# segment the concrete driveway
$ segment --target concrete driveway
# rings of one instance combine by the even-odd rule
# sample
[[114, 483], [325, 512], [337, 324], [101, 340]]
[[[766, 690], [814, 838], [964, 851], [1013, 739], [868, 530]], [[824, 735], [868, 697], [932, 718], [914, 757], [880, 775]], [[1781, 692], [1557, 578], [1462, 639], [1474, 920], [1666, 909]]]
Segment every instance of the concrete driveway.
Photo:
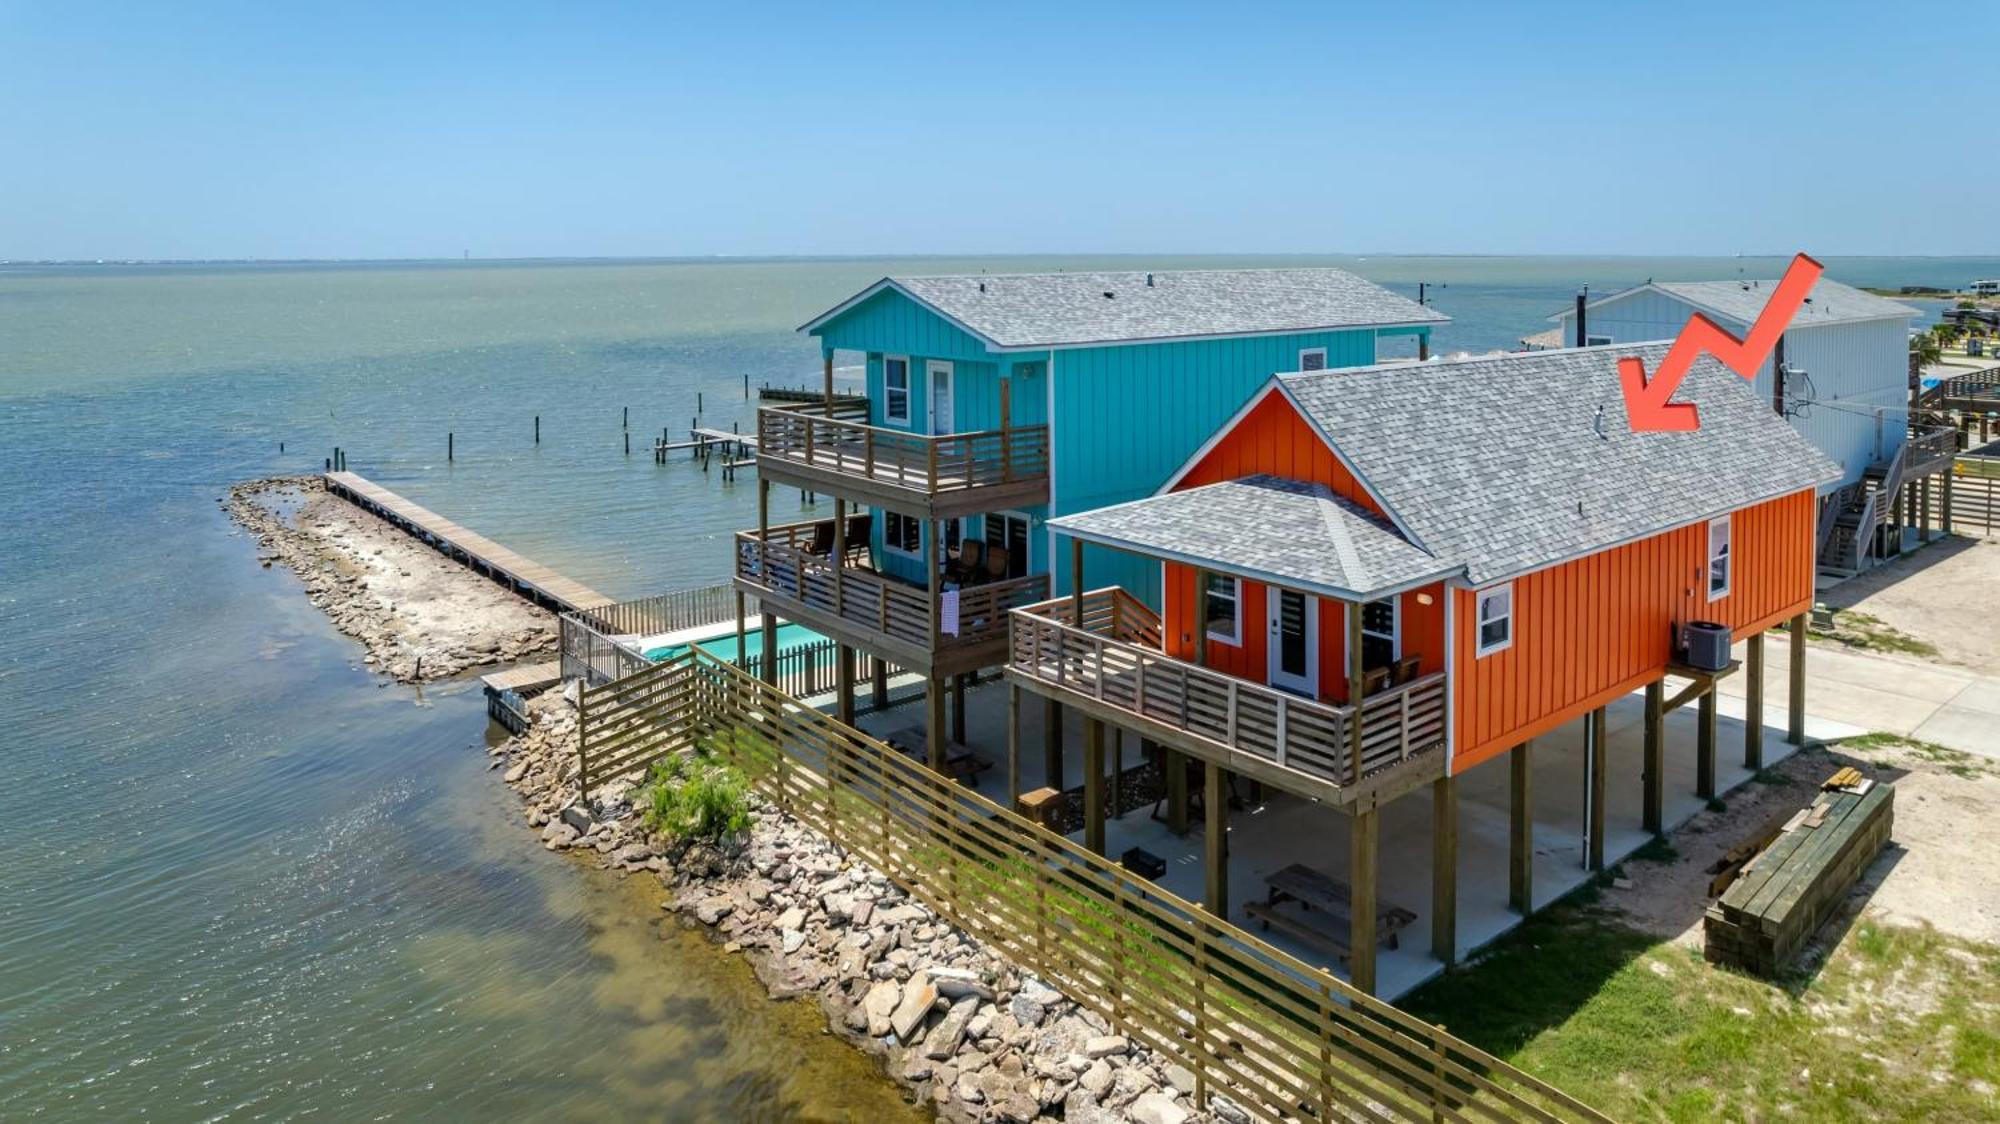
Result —
[[[2000, 760], [2000, 678], [1917, 661], [1814, 645], [1808, 651], [1807, 714], [1818, 721], [1808, 733], [1818, 737], [1847, 736], [1880, 731], [1913, 738]], [[1774, 632], [1766, 638], [1767, 653], [1765, 724], [1782, 728], [1789, 691], [1789, 637]], [[1721, 681], [1718, 709], [1721, 714], [1742, 717], [1745, 677], [1737, 674]], [[1843, 727], [1839, 736], [1824, 731]]]

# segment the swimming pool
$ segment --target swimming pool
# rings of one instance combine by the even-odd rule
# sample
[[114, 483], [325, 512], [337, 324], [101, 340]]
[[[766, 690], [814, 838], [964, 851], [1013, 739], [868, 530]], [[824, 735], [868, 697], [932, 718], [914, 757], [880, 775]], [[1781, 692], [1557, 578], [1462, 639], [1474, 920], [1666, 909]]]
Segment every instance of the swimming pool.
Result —
[[[736, 658], [735, 631], [732, 626], [689, 641], [646, 649], [643, 654], [648, 661], [661, 662], [686, 652], [691, 644], [699, 644], [712, 654], [728, 661]], [[823, 642], [826, 638], [810, 628], [792, 622], [782, 622], [776, 629], [777, 650], [781, 653], [802, 645]], [[747, 657], [756, 658], [763, 653], [763, 632], [759, 627], [746, 630], [744, 651]]]

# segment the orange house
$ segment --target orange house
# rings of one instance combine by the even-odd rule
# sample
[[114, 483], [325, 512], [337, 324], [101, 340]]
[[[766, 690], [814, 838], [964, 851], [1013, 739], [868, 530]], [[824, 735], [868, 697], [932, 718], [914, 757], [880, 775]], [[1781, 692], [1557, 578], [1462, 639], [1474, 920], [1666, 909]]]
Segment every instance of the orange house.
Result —
[[[1604, 862], [1605, 706], [1634, 691], [1646, 691], [1645, 829], [1661, 830], [1665, 712], [1691, 700], [1700, 706], [1699, 785], [1713, 794], [1714, 683], [1738, 667], [1681, 649], [1689, 625], [1714, 623], [1748, 644], [1749, 675], [1761, 683], [1764, 630], [1802, 616], [1812, 601], [1819, 488], [1840, 472], [1720, 363], [1700, 360], [1676, 397], [1699, 406], [1702, 427], [1687, 433], [1634, 433], [1626, 423], [1615, 360], [1636, 353], [1654, 370], [1665, 343], [1281, 375], [1256, 394], [1154, 497], [1050, 521], [1071, 542], [1077, 595], [1016, 612], [1009, 682], [1097, 722], [1128, 728], [1167, 753], [1170, 784], [1182, 775], [1182, 756], [1201, 761], [1208, 793], [1234, 773], [1346, 812], [1351, 822], [1348, 958], [1356, 985], [1373, 987], [1376, 902], [1374, 862], [1377, 809], [1428, 785], [1439, 813], [1431, 915], [1433, 944], [1448, 962], [1455, 951], [1455, 777], [1502, 754], [1516, 755], [1510, 898], [1524, 913], [1532, 900], [1526, 747], [1560, 726], [1584, 720], [1590, 863]], [[1157, 559], [1164, 593], [1157, 614], [1120, 589], [1089, 590], [1090, 555], [1103, 548]], [[1210, 908], [1229, 911], [1223, 801], [1209, 800]], [[1761, 754], [1761, 713], [1748, 727], [1746, 755]], [[1292, 922], [1253, 902], [1244, 908], [1265, 923]], [[1802, 719], [1799, 690], [1793, 691], [1793, 730]]]

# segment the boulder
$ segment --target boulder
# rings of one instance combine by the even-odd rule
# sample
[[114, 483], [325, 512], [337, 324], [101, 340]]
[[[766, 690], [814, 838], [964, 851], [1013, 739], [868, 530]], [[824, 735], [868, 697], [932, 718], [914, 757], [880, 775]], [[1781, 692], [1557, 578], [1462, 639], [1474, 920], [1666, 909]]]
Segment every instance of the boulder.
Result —
[[901, 995], [901, 989], [895, 982], [886, 980], [873, 983], [862, 1002], [868, 1018], [867, 1030], [870, 1036], [879, 1038], [890, 1032], [892, 1016], [897, 1008]]
[[925, 1054], [935, 1060], [942, 1060], [952, 1057], [958, 1050], [964, 1039], [968, 1023], [976, 1011], [980, 1001], [968, 996], [954, 1003], [930, 1034], [925, 1044]]
[[1113, 1035], [1094, 1036], [1086, 1041], [1083, 1051], [1086, 1056], [1093, 1059], [1100, 1059], [1113, 1056], [1120, 1056], [1129, 1052], [1129, 1041], [1123, 1036]]
[[1127, 1111], [1128, 1118], [1140, 1124], [1183, 1124], [1191, 1114], [1166, 1093], [1152, 1092], [1143, 1095], [1133, 1102]]
[[970, 996], [989, 1001], [994, 998], [993, 990], [982, 982], [978, 974], [967, 969], [946, 967], [929, 967], [924, 970], [937, 988], [940, 994], [952, 999], [960, 999]]
[[891, 1028], [900, 1042], [909, 1043], [915, 1033], [923, 1024], [937, 998], [936, 988], [924, 977], [913, 977], [904, 985], [899, 1005], [891, 1016]]

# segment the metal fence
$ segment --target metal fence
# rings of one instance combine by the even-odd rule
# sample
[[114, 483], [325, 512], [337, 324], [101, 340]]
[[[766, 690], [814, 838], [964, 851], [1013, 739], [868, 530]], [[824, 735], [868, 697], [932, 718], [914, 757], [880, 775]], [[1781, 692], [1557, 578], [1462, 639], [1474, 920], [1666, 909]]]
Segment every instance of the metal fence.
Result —
[[955, 925], [1196, 1074], [1198, 1105], [1220, 1092], [1260, 1119], [1606, 1121], [1607, 1117], [1540, 1080], [1364, 992], [961, 786], [699, 649], [581, 696], [580, 753], [585, 788], [642, 770], [661, 755], [702, 746], [739, 766], [763, 794], [886, 876]]
[[[582, 678], [588, 686], [614, 682], [651, 665], [635, 642], [638, 637], [662, 635], [687, 629], [735, 623], [735, 588], [729, 583], [681, 590], [636, 600], [593, 607], [563, 614], [559, 629], [563, 678]], [[761, 611], [757, 597], [745, 596], [745, 616], [754, 617]]]

